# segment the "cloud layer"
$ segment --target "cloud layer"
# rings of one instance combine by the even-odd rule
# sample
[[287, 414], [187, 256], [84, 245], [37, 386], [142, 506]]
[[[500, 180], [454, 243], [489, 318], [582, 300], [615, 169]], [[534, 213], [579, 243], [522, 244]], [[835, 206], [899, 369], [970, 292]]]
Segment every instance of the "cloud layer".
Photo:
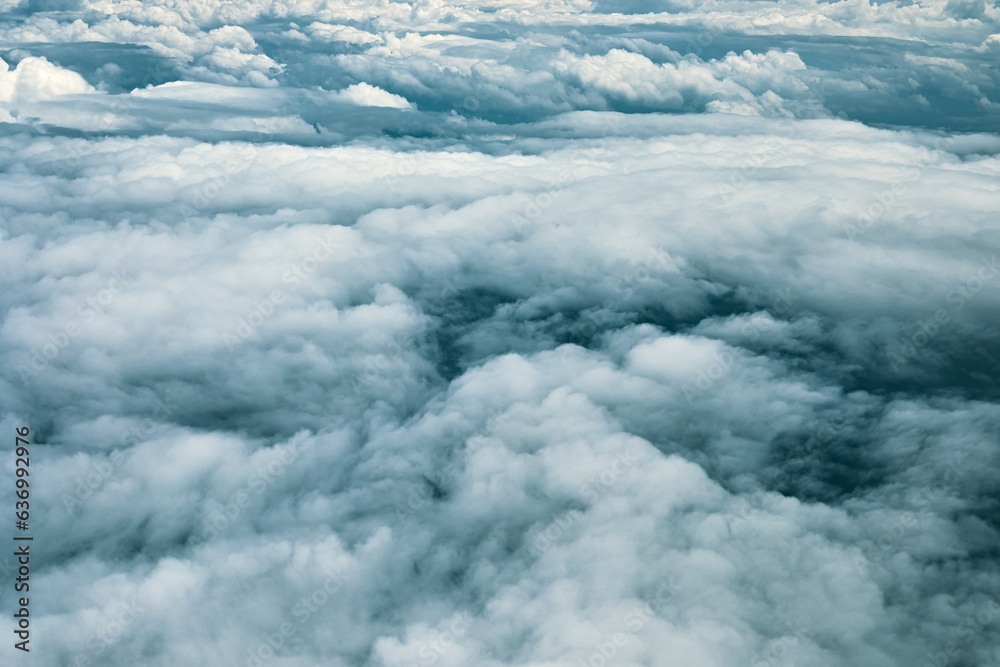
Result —
[[31, 2], [3, 4], [0, 76], [0, 285], [0, 421], [5, 429], [31, 425], [35, 457], [34, 660], [41, 665], [537, 666], [738, 665], [974, 667], [1000, 661], [998, 313], [1000, 309], [997, 9], [980, 2], [864, 3], [851, 2], [147, 3]]

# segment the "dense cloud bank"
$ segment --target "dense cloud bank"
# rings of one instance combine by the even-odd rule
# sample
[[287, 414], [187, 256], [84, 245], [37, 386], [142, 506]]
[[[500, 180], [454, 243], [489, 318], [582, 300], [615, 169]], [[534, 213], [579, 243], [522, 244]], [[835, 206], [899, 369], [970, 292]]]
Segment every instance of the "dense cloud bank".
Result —
[[[980, 667], [1000, 662], [1000, 338], [1000, 180], [1000, 9], [980, 2], [465, 2], [109, 2], [0, 0], [0, 367], [0, 421], [5, 433], [29, 423], [34, 443], [33, 663], [40, 665], [547, 666], [671, 665]], [[12, 557], [0, 569], [9, 594]], [[3, 660], [20, 660], [7, 638]]]

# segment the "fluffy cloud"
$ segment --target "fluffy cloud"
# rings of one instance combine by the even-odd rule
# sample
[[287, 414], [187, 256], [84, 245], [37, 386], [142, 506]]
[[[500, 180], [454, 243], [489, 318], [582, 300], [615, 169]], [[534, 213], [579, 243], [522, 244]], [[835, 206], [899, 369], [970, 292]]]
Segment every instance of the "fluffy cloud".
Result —
[[9, 166], [0, 173], [0, 407], [0, 424], [33, 429], [33, 658], [41, 665], [547, 665], [653, 665], [669, 656], [694, 665], [982, 665], [1000, 659], [997, 499], [999, 240], [995, 223], [1000, 146], [995, 130], [998, 79], [991, 63], [997, 9], [968, 3], [544, 3], [118, 3], [9, 14], [0, 80], [0, 146]]
[[19, 107], [33, 102], [55, 100], [67, 95], [77, 95], [97, 92], [82, 77], [74, 72], [55, 66], [44, 58], [27, 57], [21, 60], [12, 70], [6, 61], [0, 60], [0, 112], [4, 113], [8, 122], [12, 120], [11, 112], [16, 112]]
[[408, 109], [413, 106], [402, 97], [363, 82], [358, 84], [354, 84], [335, 94], [335, 98], [341, 100], [361, 106], [388, 107], [393, 108]]

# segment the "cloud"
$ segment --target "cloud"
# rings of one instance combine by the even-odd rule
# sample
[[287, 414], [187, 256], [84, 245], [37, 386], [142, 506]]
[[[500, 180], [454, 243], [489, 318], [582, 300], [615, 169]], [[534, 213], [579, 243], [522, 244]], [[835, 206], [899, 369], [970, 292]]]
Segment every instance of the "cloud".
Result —
[[342, 100], [360, 106], [388, 107], [393, 108], [408, 109], [413, 107], [404, 97], [390, 93], [375, 86], [363, 82], [354, 84], [335, 94], [335, 99]]
[[[0, 146], [9, 166], [0, 173], [0, 424], [31, 427], [33, 496], [32, 648], [40, 665], [600, 665], [657, 665], [665, 654], [696, 665], [982, 665], [998, 659], [997, 493], [999, 237], [995, 229], [998, 79], [990, 61], [997, 11], [984, 5], [804, 4], [718, 3], [325, 3], [189, 2], [15, 7], [7, 18], [0, 87]], [[13, 572], [0, 556], [0, 581]]]
[[20, 106], [34, 102], [54, 100], [66, 95], [77, 95], [96, 92], [79, 74], [56, 66], [42, 58], [27, 57], [19, 62], [13, 69], [0, 58], [0, 105], [9, 122], [11, 112], [16, 112]]
[[349, 26], [327, 24], [320, 22], [313, 22], [304, 28], [305, 32], [311, 37], [319, 40], [335, 42], [346, 42], [354, 44], [367, 44], [381, 42], [382, 38], [377, 35]]

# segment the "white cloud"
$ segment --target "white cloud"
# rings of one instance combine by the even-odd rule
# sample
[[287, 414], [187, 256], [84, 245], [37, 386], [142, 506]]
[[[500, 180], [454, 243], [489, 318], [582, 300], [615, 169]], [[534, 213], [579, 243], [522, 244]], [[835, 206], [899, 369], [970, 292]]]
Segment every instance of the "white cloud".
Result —
[[996, 507], [1000, 280], [995, 213], [1000, 142], [994, 131], [998, 81], [989, 64], [997, 9], [974, 4], [662, 2], [653, 14], [630, 2], [383, 3], [126, 1], [4, 18], [9, 47], [0, 76], [2, 228], [0, 232], [0, 426], [31, 425], [40, 482], [33, 496], [33, 531], [45, 554], [32, 578], [38, 664], [166, 665], [651, 665], [668, 655], [695, 665], [924, 665], [943, 652], [958, 666], [997, 661]]
[[96, 92], [81, 76], [72, 71], [55, 66], [44, 58], [28, 57], [21, 60], [12, 70], [7, 62], [0, 60], [0, 102], [10, 107], [20, 104], [58, 99], [63, 96]]
[[357, 84], [353, 84], [342, 91], [338, 91], [332, 96], [336, 99], [361, 106], [388, 107], [403, 109], [411, 109], [412, 105], [404, 97], [390, 93], [380, 88], [363, 82]]
[[305, 27], [305, 32], [312, 37], [323, 41], [344, 42], [355, 44], [368, 44], [382, 42], [382, 37], [350, 26], [326, 24], [321, 22], [314, 22]]

